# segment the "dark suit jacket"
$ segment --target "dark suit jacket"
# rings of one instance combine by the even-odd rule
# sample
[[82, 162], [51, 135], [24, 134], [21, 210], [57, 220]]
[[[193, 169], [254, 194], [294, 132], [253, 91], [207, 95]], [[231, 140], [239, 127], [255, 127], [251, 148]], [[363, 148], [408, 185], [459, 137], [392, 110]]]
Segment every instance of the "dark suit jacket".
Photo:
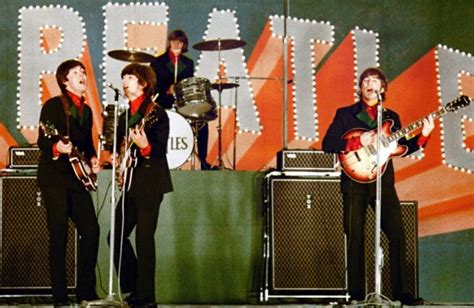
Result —
[[[159, 93], [158, 102], [162, 107], [166, 109], [170, 109], [173, 105], [174, 101], [174, 97], [171, 95], [167, 95], [166, 93], [168, 89], [174, 82], [174, 66], [170, 59], [167, 50], [165, 53], [159, 56], [156, 60], [151, 63], [151, 66], [155, 73], [157, 77], [157, 85], [155, 89], [155, 93]], [[178, 69], [177, 82], [190, 77], [194, 77], [194, 64], [193, 60], [183, 55], [180, 55], [178, 63]]]
[[[364, 107], [362, 102], [358, 102], [352, 105], [340, 108], [336, 112], [336, 114], [323, 140], [322, 145], [324, 151], [330, 153], [340, 153], [344, 151], [346, 146], [346, 140], [341, 138], [345, 133], [352, 129], [358, 128], [368, 130], [374, 129], [367, 124], [359, 119], [356, 115], [360, 113]], [[375, 182], [366, 184], [354, 181], [344, 173], [341, 174], [341, 188], [342, 192], [358, 192], [363, 193], [374, 192]], [[383, 189], [394, 189], [394, 170], [392, 160], [387, 161], [386, 169], [382, 177], [382, 183]], [[383, 110], [382, 120], [385, 121], [391, 119], [393, 123], [392, 131], [400, 130], [401, 126], [400, 118], [397, 113], [389, 109]], [[420, 148], [417, 143], [419, 135], [408, 140], [404, 137], [400, 139], [398, 143], [408, 147], [407, 155], [414, 152]]]
[[[157, 104], [154, 108], [154, 118], [145, 123], [145, 131], [148, 140], [151, 145], [152, 149], [149, 159], [141, 156], [139, 149], [136, 149], [137, 157], [137, 165], [133, 171], [131, 189], [148, 196], [155, 193], [163, 194], [173, 191], [171, 177], [166, 156], [169, 133], [169, 119], [165, 110]], [[116, 145], [120, 145], [124, 140], [127, 129], [125, 126], [125, 118], [127, 113], [129, 118], [129, 127], [134, 126], [142, 121], [143, 118], [151, 108], [151, 104], [155, 104], [148, 98], [142, 104], [133, 119], [130, 114], [130, 109], [126, 112], [122, 113], [119, 119], [119, 123], [117, 137], [119, 142]], [[135, 150], [135, 145], [133, 145], [131, 150]]]
[[[80, 118], [69, 117], [69, 134], [67, 127], [67, 118], [63, 102], [66, 102], [71, 107], [73, 103], [68, 95], [54, 97], [50, 99], [43, 105], [40, 115], [40, 120], [43, 124], [51, 126], [57, 129], [58, 133], [63, 136], [68, 136], [73, 145], [88, 159], [97, 155], [92, 140], [92, 130], [93, 120], [91, 108], [84, 104], [82, 122]], [[48, 137], [40, 130], [37, 143], [41, 151], [41, 154], [38, 169], [38, 181], [41, 186], [62, 184], [66, 185], [80, 182], [76, 177], [67, 155], [60, 155], [58, 159], [53, 160], [53, 145], [59, 141], [59, 136], [54, 136]]]

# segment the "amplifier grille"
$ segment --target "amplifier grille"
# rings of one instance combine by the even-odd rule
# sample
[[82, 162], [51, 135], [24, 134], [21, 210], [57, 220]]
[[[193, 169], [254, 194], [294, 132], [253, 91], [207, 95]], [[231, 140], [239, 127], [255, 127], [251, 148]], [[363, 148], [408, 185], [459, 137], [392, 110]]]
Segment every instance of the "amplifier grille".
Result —
[[342, 203], [339, 191], [339, 180], [297, 179], [274, 179], [272, 183], [272, 199], [271, 203], [272, 223], [272, 286], [274, 290], [307, 290], [311, 291], [346, 290], [345, 236], [343, 230]]
[[10, 157], [9, 158], [9, 167], [14, 168], [37, 168], [41, 152], [39, 148], [35, 147], [11, 147], [9, 150]]
[[[48, 258], [48, 233], [46, 219], [46, 214], [40, 192], [36, 185], [36, 177], [32, 176], [24, 177], [0, 177], [1, 200], [0, 223], [1, 227], [0, 240], [0, 288], [16, 289], [49, 288], [50, 284]], [[73, 225], [70, 221], [68, 233], [68, 242], [66, 256], [66, 266], [68, 278], [67, 283], [69, 287], [74, 287], [76, 279], [76, 233]]]

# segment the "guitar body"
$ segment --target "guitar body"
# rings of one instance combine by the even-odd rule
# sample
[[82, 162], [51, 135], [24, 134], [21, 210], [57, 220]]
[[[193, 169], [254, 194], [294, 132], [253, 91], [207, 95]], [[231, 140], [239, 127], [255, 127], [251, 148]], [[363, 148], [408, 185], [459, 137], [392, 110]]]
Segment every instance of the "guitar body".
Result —
[[[380, 152], [381, 171], [382, 175], [386, 168], [386, 164], [392, 157], [404, 155], [408, 151], [408, 147], [399, 145], [397, 140], [423, 126], [423, 119], [419, 119], [406, 127], [394, 132], [392, 130], [394, 121], [390, 120], [383, 121], [381, 130], [382, 134], [382, 148], [378, 151], [377, 147], [377, 143], [366, 146], [354, 151], [338, 154], [338, 158], [345, 173], [353, 180], [362, 183], [369, 183], [376, 180], [377, 170], [377, 153]], [[468, 96], [462, 95], [450, 102], [445, 106], [430, 114], [435, 120], [448, 112], [454, 112], [469, 105], [471, 100]], [[345, 133], [341, 139], [348, 140], [359, 136], [369, 130], [359, 129], [354, 129]]]
[[[68, 157], [74, 172], [77, 178], [81, 181], [85, 188], [89, 191], [97, 191], [97, 175], [93, 171], [90, 163], [81, 153], [77, 148], [74, 147]], [[40, 122], [39, 125], [45, 136], [49, 138], [53, 136], [58, 136], [66, 145], [70, 140], [66, 137], [61, 135], [53, 125], [49, 123], [44, 123]]]
[[[376, 180], [377, 172], [377, 153], [380, 152], [380, 160], [382, 164], [381, 170], [382, 174], [385, 172], [387, 162], [393, 157], [404, 155], [408, 150], [407, 146], [399, 146], [396, 140], [382, 146], [379, 152], [377, 148], [377, 141], [373, 144], [363, 147], [357, 150], [338, 154], [339, 160], [344, 172], [353, 180], [362, 183], [369, 183]], [[369, 130], [361, 129], [354, 129], [347, 132], [343, 135], [342, 139], [349, 140], [354, 137], [358, 137]], [[393, 120], [387, 120], [382, 123], [382, 135], [386, 137], [390, 136], [392, 132]]]
[[84, 186], [88, 191], [97, 191], [97, 176], [92, 170], [88, 163], [82, 160], [77, 156], [71, 153], [69, 156], [69, 160], [76, 176], [80, 180]]
[[119, 190], [121, 191], [125, 188], [126, 192], [130, 189], [132, 181], [133, 173], [134, 169], [138, 162], [136, 155], [136, 149], [132, 150], [130, 147], [127, 151], [125, 151], [120, 155], [118, 173], [117, 178], [117, 182]]
[[[125, 188], [127, 192], [131, 186], [134, 168], [138, 165], [137, 151], [137, 147], [133, 147], [133, 140], [128, 140], [122, 144], [120, 149], [119, 166], [117, 170], [117, 182], [119, 190], [121, 191]], [[158, 105], [153, 103], [150, 108], [142, 119], [140, 124], [139, 129], [140, 130], [151, 127], [154, 123], [158, 121]]]

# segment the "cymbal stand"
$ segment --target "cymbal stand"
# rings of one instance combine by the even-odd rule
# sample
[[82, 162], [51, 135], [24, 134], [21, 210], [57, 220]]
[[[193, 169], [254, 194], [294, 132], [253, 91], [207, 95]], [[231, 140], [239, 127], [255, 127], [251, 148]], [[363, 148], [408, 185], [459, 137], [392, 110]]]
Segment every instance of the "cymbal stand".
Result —
[[217, 39], [218, 43], [218, 49], [217, 47], [218, 55], [218, 78], [219, 82], [218, 93], [218, 105], [219, 109], [218, 118], [218, 128], [217, 126], [218, 134], [218, 166], [219, 170], [220, 170], [224, 169], [224, 165], [222, 157], [222, 105], [221, 101], [222, 93], [223, 87], [222, 89], [221, 83], [222, 77], [220, 68], [221, 62], [221, 39], [219, 38]]
[[198, 156], [197, 147], [197, 138], [199, 130], [199, 124], [198, 120], [193, 120], [195, 121], [191, 123], [194, 131], [193, 132], [193, 149], [191, 157], [191, 170], [195, 170], [196, 168], [196, 156]]
[[[238, 86], [235, 90], [235, 104], [234, 119], [234, 123], [233, 142], [233, 170], [236, 170], [236, 153], [237, 133], [237, 120], [238, 100]], [[238, 78], [234, 78], [236, 83], [238, 84], [239, 82], [239, 78], [237, 77]]]

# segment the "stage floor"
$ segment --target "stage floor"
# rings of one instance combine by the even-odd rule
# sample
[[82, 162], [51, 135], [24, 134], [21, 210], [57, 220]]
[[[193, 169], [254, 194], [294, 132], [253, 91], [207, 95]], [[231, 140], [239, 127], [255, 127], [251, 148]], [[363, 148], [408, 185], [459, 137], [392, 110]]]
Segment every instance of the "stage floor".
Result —
[[[196, 307], [203, 308], [225, 307], [234, 308], [247, 308], [272, 307], [277, 308], [281, 307], [288, 308], [312, 307], [316, 308], [339, 307], [401, 307], [400, 303], [394, 303], [393, 305], [385, 304], [364, 303], [352, 304], [333, 302], [326, 300], [304, 299], [289, 299], [285, 298], [276, 300], [272, 298], [269, 303], [265, 304], [238, 305], [226, 304], [213, 304], [209, 305], [203, 304], [181, 304], [177, 305], [171, 304], [159, 304], [158, 307], [167, 308], [177, 307], [182, 308], [192, 308]], [[54, 307], [51, 296], [47, 295], [41, 296], [23, 296], [2, 294], [4, 295], [0, 295], [0, 307]], [[425, 305], [413, 306], [404, 305], [403, 307], [474, 307], [474, 303], [454, 303], [432, 302], [426, 301]], [[88, 306], [86, 305], [72, 304], [67, 307], [106, 307], [103, 305], [101, 306], [92, 304]], [[121, 307], [129, 307], [125, 302]], [[74, 296], [70, 297], [72, 302], [74, 301]]]

